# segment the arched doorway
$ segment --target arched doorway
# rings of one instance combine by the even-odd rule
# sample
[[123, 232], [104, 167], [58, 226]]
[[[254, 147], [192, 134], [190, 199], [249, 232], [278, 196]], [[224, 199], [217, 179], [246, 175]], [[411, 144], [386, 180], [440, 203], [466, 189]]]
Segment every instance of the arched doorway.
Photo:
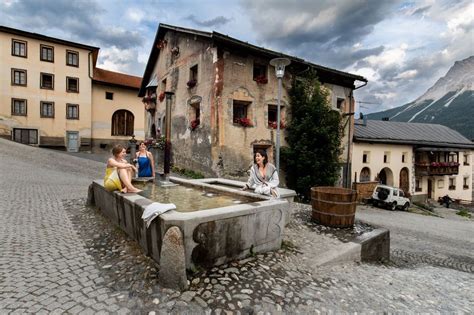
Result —
[[134, 114], [127, 110], [117, 110], [112, 117], [112, 128], [111, 132], [112, 136], [132, 136], [134, 133]]
[[405, 167], [401, 169], [400, 174], [399, 184], [399, 188], [405, 192], [405, 194], [409, 193], [409, 172], [408, 168]]
[[370, 169], [367, 167], [365, 167], [361, 170], [360, 175], [360, 182], [366, 182], [370, 181]]
[[379, 172], [378, 176], [380, 183], [386, 185], [393, 186], [393, 172], [389, 169], [391, 168], [386, 167]]

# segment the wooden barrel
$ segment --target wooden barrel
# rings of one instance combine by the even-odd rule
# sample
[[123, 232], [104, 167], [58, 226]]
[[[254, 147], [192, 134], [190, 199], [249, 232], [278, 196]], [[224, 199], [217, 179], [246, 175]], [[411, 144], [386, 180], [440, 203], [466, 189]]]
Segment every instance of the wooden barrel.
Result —
[[315, 221], [323, 225], [333, 227], [349, 227], [353, 226], [354, 222], [357, 200], [357, 190], [335, 187], [311, 187], [312, 217]]

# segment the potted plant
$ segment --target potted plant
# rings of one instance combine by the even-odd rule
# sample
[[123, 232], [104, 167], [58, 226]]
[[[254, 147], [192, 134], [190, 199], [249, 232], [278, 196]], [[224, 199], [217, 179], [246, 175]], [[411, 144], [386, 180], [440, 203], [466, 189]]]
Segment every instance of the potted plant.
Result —
[[[277, 129], [277, 122], [275, 121], [270, 121], [269, 120], [268, 125], [270, 128]], [[286, 127], [284, 122], [282, 119], [280, 122], [280, 129], [284, 129]]]
[[198, 119], [194, 119], [196, 120], [192, 120], [190, 124], [190, 127], [191, 131], [195, 130], [200, 124], [200, 120]]
[[193, 79], [192, 79], [188, 81], [187, 84], [188, 88], [192, 88], [196, 86], [197, 82], [197, 80]]

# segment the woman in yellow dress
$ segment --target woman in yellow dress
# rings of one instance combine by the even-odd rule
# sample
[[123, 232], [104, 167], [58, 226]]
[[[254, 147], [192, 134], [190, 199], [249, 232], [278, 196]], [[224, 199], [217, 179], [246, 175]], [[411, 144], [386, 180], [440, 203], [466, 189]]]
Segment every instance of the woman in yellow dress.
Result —
[[124, 193], [136, 193], [141, 191], [132, 185], [131, 178], [132, 180], [133, 173], [137, 171], [136, 167], [125, 160], [126, 153], [126, 149], [122, 145], [118, 144], [113, 147], [112, 151], [113, 157], [108, 159], [107, 163], [106, 174], [104, 180], [104, 187], [109, 191], [113, 191], [118, 190]]

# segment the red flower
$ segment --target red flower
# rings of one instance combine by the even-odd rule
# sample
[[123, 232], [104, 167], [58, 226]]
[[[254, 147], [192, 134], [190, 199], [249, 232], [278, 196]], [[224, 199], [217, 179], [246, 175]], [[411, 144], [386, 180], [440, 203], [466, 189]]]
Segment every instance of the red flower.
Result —
[[192, 79], [188, 81], [187, 84], [188, 88], [194, 88], [192, 87], [196, 86], [197, 82], [197, 80]]
[[200, 120], [198, 119], [194, 119], [196, 120], [192, 120], [190, 124], [190, 128], [192, 131], [196, 129], [200, 124]]
[[268, 83], [268, 79], [263, 75], [260, 75], [254, 78], [254, 79], [257, 83], [262, 84], [266, 84]]
[[[268, 125], [270, 128], [277, 129], [277, 122], [275, 121], [268, 121]], [[280, 123], [280, 129], [284, 129], [286, 126], [283, 120], [281, 120]]]
[[234, 119], [234, 123], [240, 124], [241, 126], [245, 127], [249, 127], [253, 126], [249, 118], [245, 117], [246, 118], [238, 118]]
[[163, 101], [165, 97], [165, 93], [163, 92], [161, 92], [159, 96], [160, 103], [161, 102]]

